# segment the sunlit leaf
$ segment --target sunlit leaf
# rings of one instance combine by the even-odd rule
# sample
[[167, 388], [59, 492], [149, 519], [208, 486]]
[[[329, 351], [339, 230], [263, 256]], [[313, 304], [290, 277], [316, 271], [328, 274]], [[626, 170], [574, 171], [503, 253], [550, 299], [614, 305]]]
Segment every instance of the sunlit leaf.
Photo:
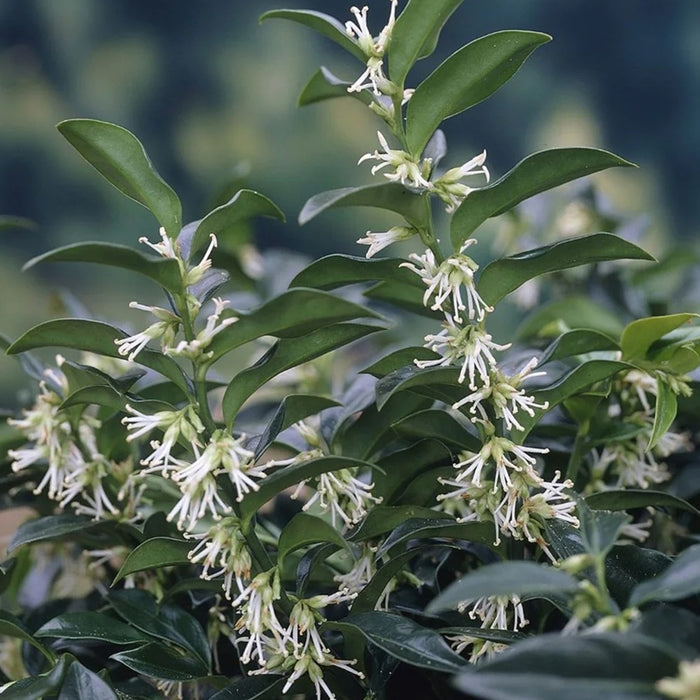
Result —
[[155, 170], [141, 144], [136, 137], [127, 130], [119, 126], [101, 121], [89, 119], [70, 119], [57, 124], [58, 130], [85, 159], [112, 184], [126, 195], [149, 209], [172, 239], [178, 236], [182, 222], [181, 204], [176, 194], [162, 179]]
[[664, 316], [656, 316], [636, 320], [627, 325], [621, 335], [621, 346], [623, 354], [623, 359], [632, 361], [644, 358], [653, 343], [667, 334], [694, 319], [700, 318], [700, 315], [692, 313], [680, 313]]

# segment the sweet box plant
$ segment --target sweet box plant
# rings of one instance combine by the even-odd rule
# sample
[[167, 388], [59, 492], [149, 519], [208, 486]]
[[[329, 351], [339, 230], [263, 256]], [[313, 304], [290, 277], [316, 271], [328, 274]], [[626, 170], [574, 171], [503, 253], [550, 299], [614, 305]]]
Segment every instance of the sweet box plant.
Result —
[[[152, 212], [161, 229], [132, 247], [96, 241], [55, 249], [27, 263], [95, 263], [146, 276], [162, 289], [158, 305], [132, 301], [133, 334], [79, 310], [74, 317], [45, 321], [4, 346], [37, 384], [36, 397], [2, 429], [2, 506], [29, 505], [36, 515], [17, 529], [0, 570], [2, 699], [198, 698], [247, 700], [282, 697], [535, 699], [700, 697], [700, 546], [697, 541], [695, 446], [698, 406], [693, 394], [700, 342], [697, 315], [649, 293], [648, 276], [674, 273], [621, 234], [624, 223], [581, 199], [587, 212], [576, 236], [563, 226], [553, 242], [493, 258], [491, 219], [507, 223], [517, 242], [535, 237], [518, 206], [527, 199], [596, 172], [633, 164], [602, 149], [566, 148], [534, 152], [498, 178], [490, 174], [486, 150], [455, 159], [448, 153], [442, 123], [493, 95], [550, 36], [532, 31], [501, 31], [470, 41], [416, 84], [409, 82], [415, 62], [433, 54], [442, 28], [461, 0], [391, 1], [372, 9], [386, 24], [375, 35], [367, 7], [351, 8], [347, 23], [315, 11], [277, 10], [262, 18], [291, 20], [332, 40], [358, 60], [359, 72], [347, 81], [322, 67], [301, 91], [301, 106], [341, 97], [359, 100], [376, 114], [378, 129], [358, 163], [377, 177], [374, 184], [323, 191], [300, 208], [300, 225], [334, 208], [361, 206], [388, 210], [397, 218], [389, 231], [358, 233], [363, 255], [332, 255], [313, 261], [276, 292], [280, 261], [254, 252], [249, 221], [284, 215], [266, 195], [244, 188], [196, 221], [185, 223], [177, 194], [160, 178], [136, 137], [119, 125], [76, 118], [58, 124], [59, 133], [111, 184]], [[529, 298], [535, 283], [539, 300], [509, 333], [490, 329], [496, 308]], [[405, 259], [383, 256], [398, 242], [411, 251]], [[60, 348], [54, 364], [44, 364], [44, 348]]]

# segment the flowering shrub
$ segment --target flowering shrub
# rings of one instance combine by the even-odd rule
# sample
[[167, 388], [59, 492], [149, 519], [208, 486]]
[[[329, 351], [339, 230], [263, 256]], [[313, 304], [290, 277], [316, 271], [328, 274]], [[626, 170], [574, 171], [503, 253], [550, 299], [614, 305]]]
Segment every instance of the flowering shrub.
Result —
[[[361, 234], [365, 256], [332, 255], [310, 263], [278, 294], [266, 297], [265, 277], [281, 273], [252, 255], [241, 223], [257, 217], [284, 217], [268, 197], [245, 188], [199, 220], [184, 225], [179, 198], [155, 171], [138, 140], [122, 127], [87, 119], [65, 120], [58, 130], [107, 181], [154, 213], [160, 237], [138, 239], [153, 252], [96, 241], [59, 248], [29, 262], [96, 262], [146, 276], [163, 288], [165, 305], [130, 304], [151, 317], [135, 334], [91, 318], [57, 319], [30, 329], [5, 347], [38, 383], [37, 397], [2, 432], [4, 505], [29, 504], [38, 516], [19, 526], [0, 571], [3, 698], [272, 698], [305, 694], [318, 698], [482, 698], [697, 697], [700, 628], [694, 596], [700, 591], [700, 551], [694, 540], [692, 457], [696, 425], [691, 374], [700, 363], [697, 315], [668, 309], [644, 316], [644, 294], [620, 260], [654, 261], [646, 251], [613, 232], [584, 232], [479, 265], [470, 254], [489, 250], [477, 229], [531, 197], [591, 173], [632, 164], [604, 150], [571, 148], [535, 152], [494, 181], [484, 151], [448, 168], [442, 122], [491, 96], [549, 36], [530, 31], [504, 31], [474, 40], [453, 54], [414, 88], [405, 83], [416, 60], [429, 56], [459, 0], [409, 1], [401, 11], [391, 0], [386, 24], [375, 36], [367, 7], [353, 9], [346, 25], [319, 12], [279, 10], [262, 17], [292, 20], [329, 37], [360, 61], [359, 76], [345, 82], [323, 67], [302, 90], [302, 105], [342, 96], [362, 101], [379, 119], [378, 147], [358, 159], [371, 164], [376, 184], [332, 190], [312, 197], [299, 213], [302, 224], [334, 207], [363, 206], [389, 210], [399, 221], [387, 231]], [[506, 296], [553, 272], [564, 295], [538, 305], [507, 338], [492, 335], [491, 318]], [[420, 315], [432, 330], [422, 339], [387, 331], [393, 322], [405, 326], [410, 313]], [[400, 241], [414, 249], [407, 260], [374, 256]], [[66, 348], [47, 368], [32, 350]], [[585, 296], [578, 294], [580, 266], [590, 266]]]

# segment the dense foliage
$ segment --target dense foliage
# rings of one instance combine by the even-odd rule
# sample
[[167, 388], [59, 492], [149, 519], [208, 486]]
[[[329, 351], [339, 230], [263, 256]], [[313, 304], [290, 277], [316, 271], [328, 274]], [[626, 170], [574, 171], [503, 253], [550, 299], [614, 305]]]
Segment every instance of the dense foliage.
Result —
[[[694, 454], [698, 411], [692, 395], [700, 338], [695, 316], [660, 298], [654, 275], [672, 295], [682, 262], [672, 257], [655, 268], [653, 256], [621, 235], [626, 225], [588, 196], [571, 200], [555, 218], [555, 240], [536, 240], [543, 234], [519, 204], [586, 175], [632, 163], [603, 150], [573, 147], [535, 152], [492, 181], [485, 151], [451, 163], [441, 125], [496, 92], [549, 37], [534, 31], [502, 31], [476, 39], [454, 53], [413, 88], [407, 82], [416, 61], [433, 53], [443, 26], [461, 0], [409, 1], [401, 12], [392, 0], [385, 26], [376, 36], [368, 27], [368, 8], [352, 8], [348, 23], [313, 11], [278, 10], [262, 18], [292, 20], [334, 41], [360, 62], [359, 74], [347, 81], [322, 67], [301, 91], [301, 105], [343, 97], [362, 101], [379, 119], [375, 148], [358, 160], [377, 177], [376, 184], [331, 190], [312, 197], [300, 210], [300, 225], [340, 207], [373, 207], [394, 213], [397, 225], [359, 237], [366, 256], [329, 255], [291, 273], [285, 259], [259, 257], [249, 239], [251, 218], [284, 219], [279, 207], [261, 193], [244, 188], [198, 220], [184, 224], [179, 196], [157, 174], [136, 136], [112, 123], [78, 118], [59, 123], [60, 134], [113, 186], [151, 211], [160, 226], [159, 237], [138, 239], [149, 251], [92, 241], [55, 249], [28, 263], [98, 263], [146, 276], [163, 290], [163, 307], [134, 301], [130, 307], [151, 317], [144, 330], [131, 333], [91, 316], [76, 303], [75, 317], [44, 322], [4, 345], [38, 383], [38, 396], [2, 431], [2, 506], [29, 505], [37, 515], [18, 528], [0, 572], [3, 698], [272, 698], [299, 693], [328, 698], [574, 698], [697, 698], [700, 627], [695, 597], [700, 589]], [[509, 298], [516, 298], [524, 318], [504, 337], [494, 337], [490, 323]], [[503, 227], [490, 259], [483, 225], [496, 216]], [[405, 259], [374, 256], [397, 244], [414, 248]], [[38, 350], [56, 347], [67, 353], [46, 367]]]

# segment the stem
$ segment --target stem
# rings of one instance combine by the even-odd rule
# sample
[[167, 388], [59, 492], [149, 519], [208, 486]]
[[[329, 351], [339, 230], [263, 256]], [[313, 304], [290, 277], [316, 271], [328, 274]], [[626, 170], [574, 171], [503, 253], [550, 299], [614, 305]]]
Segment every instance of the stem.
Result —
[[583, 456], [586, 452], [586, 440], [590, 427], [590, 420], [584, 420], [579, 426], [577, 432], [572, 452], [568, 464], [566, 478], [575, 483], [577, 478]]

